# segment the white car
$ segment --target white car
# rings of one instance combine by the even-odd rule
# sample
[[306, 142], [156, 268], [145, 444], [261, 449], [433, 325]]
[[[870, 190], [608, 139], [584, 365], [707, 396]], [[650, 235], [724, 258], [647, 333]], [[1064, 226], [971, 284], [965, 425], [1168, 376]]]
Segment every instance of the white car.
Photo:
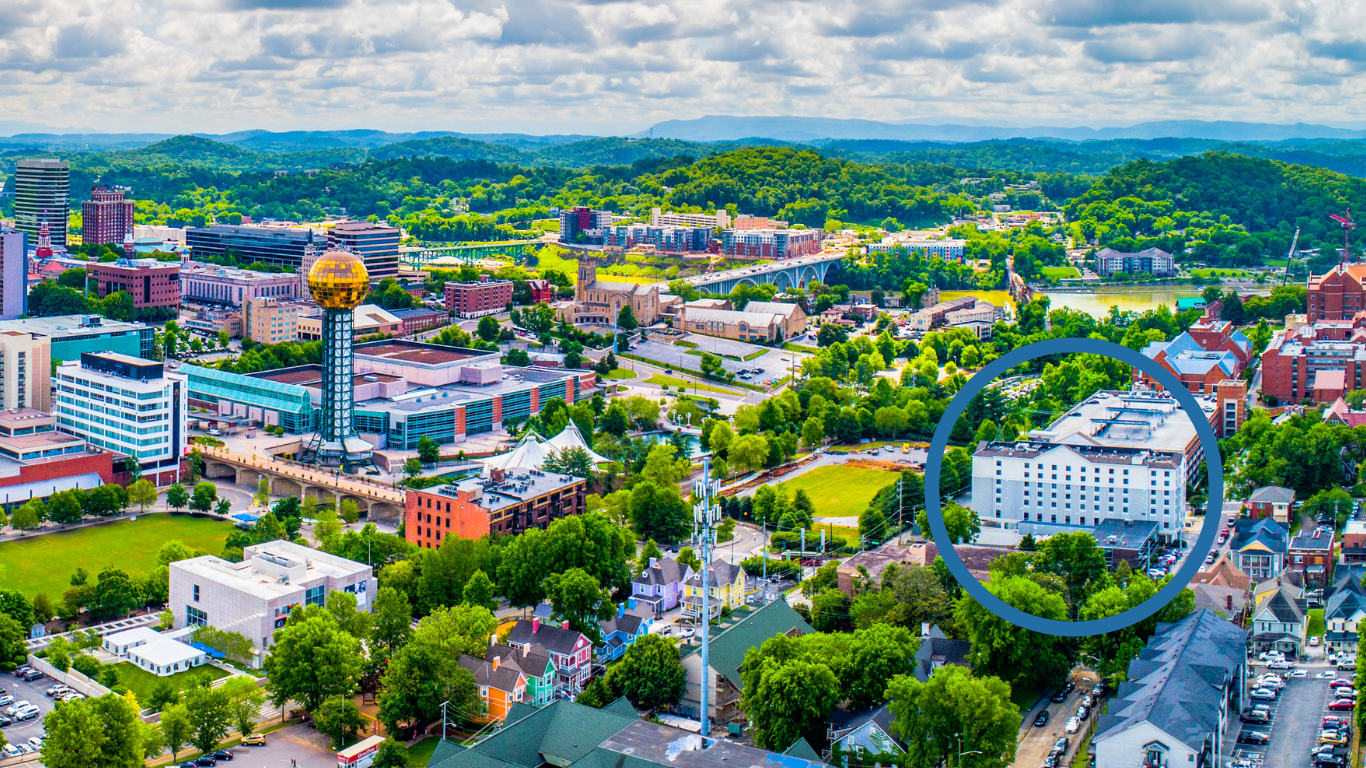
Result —
[[1287, 677], [1294, 678], [1307, 677], [1308, 674], [1307, 670], [1301, 669], [1295, 669], [1288, 673]]
[[1295, 668], [1293, 662], [1286, 660], [1276, 660], [1268, 663], [1268, 669], [1281, 669], [1286, 670]]
[[1277, 697], [1277, 692], [1273, 690], [1265, 688], [1259, 688], [1249, 693], [1249, 698], [1256, 701], [1274, 701]]
[[31, 706], [31, 702], [24, 700], [20, 700], [10, 706], [5, 710], [6, 714], [13, 716], [17, 714], [21, 710]]
[[1080, 725], [1080, 720], [1074, 716], [1067, 721], [1065, 725], [1065, 732], [1068, 734], [1074, 734], [1078, 732]]
[[1266, 651], [1259, 654], [1258, 659], [1261, 661], [1265, 661], [1280, 660], [1284, 659], [1284, 655], [1281, 651]]
[[1321, 638], [1318, 636], [1313, 636], [1309, 638], [1309, 645], [1312, 647], [1316, 647], [1320, 645]]
[[8, 758], [17, 757], [23, 755], [24, 751], [14, 744], [8, 742], [0, 751], [1, 754]]
[[1319, 673], [1315, 675], [1315, 679], [1330, 679], [1336, 677], [1336, 672], [1330, 670]]

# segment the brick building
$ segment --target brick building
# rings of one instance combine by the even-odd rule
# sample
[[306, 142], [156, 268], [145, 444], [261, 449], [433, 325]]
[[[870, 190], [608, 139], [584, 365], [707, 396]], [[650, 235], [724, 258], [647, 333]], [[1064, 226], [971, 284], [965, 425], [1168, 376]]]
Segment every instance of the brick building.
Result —
[[758, 259], [781, 259], [820, 253], [822, 232], [818, 229], [790, 230], [786, 229], [763, 229], [743, 230], [733, 229], [722, 232], [721, 247], [722, 254], [735, 258]]
[[1291, 539], [1288, 550], [1286, 568], [1303, 574], [1305, 587], [1321, 587], [1331, 582], [1334, 557], [1334, 531], [1330, 528], [1326, 529], [1319, 527], [1310, 532], [1303, 532]]
[[547, 280], [541, 279], [532, 279], [526, 281], [530, 297], [529, 303], [533, 305], [540, 303], [548, 303], [555, 300], [556, 292], [555, 286]]
[[446, 325], [449, 321], [449, 312], [421, 308], [389, 310], [391, 314], [399, 318], [401, 322], [399, 336], [409, 336], [417, 333]]
[[1276, 333], [1262, 356], [1262, 392], [1264, 397], [1273, 398], [1282, 403], [1296, 403], [1306, 399], [1331, 403], [1353, 390], [1363, 388], [1366, 377], [1366, 312], [1348, 321], [1323, 320]]
[[1253, 491], [1244, 505], [1247, 517], [1254, 519], [1262, 519], [1269, 518], [1284, 525], [1289, 526], [1289, 509], [1294, 500], [1295, 495], [1293, 490], [1275, 486], [1264, 486]]
[[1358, 312], [1366, 311], [1366, 265], [1337, 266], [1324, 275], [1310, 276], [1308, 283], [1307, 314], [1309, 322], [1328, 320], [1351, 321]]
[[462, 318], [473, 318], [503, 312], [512, 300], [513, 285], [511, 281], [490, 279], [488, 275], [481, 275], [478, 282], [464, 283], [446, 282], [445, 287], [445, 301], [447, 309], [454, 312]]
[[488, 477], [466, 480], [454, 486], [441, 486], [428, 490], [408, 490], [405, 503], [405, 536], [409, 542], [428, 548], [438, 547], [444, 538], [453, 535], [473, 540], [491, 533], [516, 534], [532, 528], [545, 528], [550, 521], [586, 511], [586, 481], [581, 478], [523, 468], [491, 470]]
[[175, 262], [162, 262], [150, 259], [129, 260], [121, 259], [111, 263], [90, 263], [87, 268], [89, 277], [96, 279], [98, 297], [102, 298], [119, 291], [127, 291], [131, 296], [135, 308], [162, 307], [174, 310], [178, 308], [181, 302], [180, 283], [180, 264]]
[[[1142, 354], [1159, 363], [1185, 384], [1191, 393], [1200, 394], [1212, 393], [1221, 382], [1241, 377], [1253, 355], [1253, 346], [1250, 340], [1229, 322], [1214, 320], [1206, 318], [1169, 342], [1152, 342], [1142, 350]], [[1156, 381], [1136, 367], [1134, 373], [1135, 380], [1160, 389]]]
[[298, 334], [297, 321], [302, 305], [298, 302], [281, 300], [275, 297], [264, 296], [247, 299], [243, 306], [242, 336], [263, 344], [274, 344], [297, 339]]
[[91, 199], [82, 203], [82, 239], [84, 244], [121, 244], [134, 232], [134, 201], [124, 200], [124, 192], [120, 190], [112, 190], [105, 186], [96, 186], [92, 188]]
[[180, 272], [181, 293], [185, 300], [221, 304], [236, 307], [244, 306], [249, 299], [260, 297], [270, 297], [278, 299], [300, 298], [302, 281], [301, 275], [289, 273], [274, 273], [196, 264], [188, 266]]
[[1345, 563], [1359, 563], [1366, 562], [1366, 521], [1356, 520], [1349, 520], [1345, 525], [1342, 536], [1342, 558]]

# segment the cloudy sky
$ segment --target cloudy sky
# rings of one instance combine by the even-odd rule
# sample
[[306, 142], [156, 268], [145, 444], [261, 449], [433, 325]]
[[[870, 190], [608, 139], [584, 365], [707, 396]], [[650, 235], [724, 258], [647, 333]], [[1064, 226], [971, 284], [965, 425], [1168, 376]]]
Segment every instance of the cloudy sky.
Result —
[[0, 4], [1, 119], [121, 131], [161, 132], [351, 128], [629, 134], [661, 120], [708, 115], [792, 115], [1016, 125], [1104, 125], [1183, 118], [1366, 125], [1366, 4], [1301, 0], [873, 0], [620, 0], [3, 0]]

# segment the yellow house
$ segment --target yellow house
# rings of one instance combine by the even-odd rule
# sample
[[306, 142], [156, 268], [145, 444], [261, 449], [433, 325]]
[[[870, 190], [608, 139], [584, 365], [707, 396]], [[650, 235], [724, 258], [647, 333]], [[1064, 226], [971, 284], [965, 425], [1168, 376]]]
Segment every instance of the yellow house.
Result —
[[[741, 567], [719, 559], [714, 559], [709, 568], [708, 618], [713, 619], [720, 616], [726, 606], [735, 611], [745, 605], [745, 573]], [[683, 617], [695, 619], [701, 614], [702, 594], [702, 577], [699, 572], [684, 584]]]

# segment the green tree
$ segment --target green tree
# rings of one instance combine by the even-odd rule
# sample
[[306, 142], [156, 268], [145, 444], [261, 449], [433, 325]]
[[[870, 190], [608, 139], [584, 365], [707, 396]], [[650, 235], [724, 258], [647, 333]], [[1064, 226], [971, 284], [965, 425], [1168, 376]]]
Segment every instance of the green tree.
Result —
[[[751, 654], [755, 657], [753, 672], [747, 674], [747, 682], [741, 696], [741, 707], [750, 718], [755, 745], [763, 749], [782, 750], [803, 736], [815, 736], [842, 697], [836, 674], [826, 664], [800, 659], [782, 662], [772, 658], [761, 658], [760, 649], [752, 649], [746, 655], [744, 669], [751, 670]], [[748, 683], [751, 674], [754, 684]]]
[[414, 457], [406, 460], [403, 465], [403, 473], [409, 479], [418, 477], [422, 472], [424, 468], [421, 459]]
[[99, 575], [99, 580], [95, 588], [93, 611], [97, 619], [105, 619], [123, 616], [139, 604], [140, 598], [138, 589], [129, 575], [123, 571], [112, 567], [104, 569]]
[[363, 669], [359, 642], [352, 636], [340, 629], [333, 617], [325, 612], [305, 617], [303, 611], [295, 610], [284, 627], [275, 633], [275, 643], [264, 665], [273, 685], [272, 703], [279, 708], [291, 700], [299, 701], [307, 712], [315, 712], [328, 697], [351, 695]]
[[372, 629], [371, 642], [389, 653], [396, 651], [407, 643], [411, 635], [412, 607], [406, 595], [401, 591], [390, 586], [381, 586], [373, 605], [374, 625]]
[[318, 508], [315, 514], [314, 535], [318, 542], [326, 548], [332, 546], [341, 534], [342, 524], [336, 511], [331, 505], [323, 505]]
[[545, 580], [544, 589], [551, 602], [553, 614], [556, 618], [569, 622], [569, 627], [584, 634], [596, 645], [601, 641], [601, 631], [598, 621], [612, 618], [615, 608], [611, 601], [611, 591], [602, 587], [595, 577], [580, 568], [573, 568], [561, 574], [553, 574]]
[[637, 328], [639, 324], [630, 306], [625, 304], [619, 312], [617, 318], [617, 326], [623, 330], [628, 332]]
[[369, 637], [373, 627], [373, 618], [370, 613], [359, 609], [356, 595], [335, 589], [326, 596], [326, 609], [336, 621], [338, 626], [345, 632], [358, 639]]
[[1054, 534], [1043, 541], [1033, 561], [1036, 571], [1053, 573], [1063, 578], [1069, 590], [1069, 604], [1080, 606], [1094, 590], [1108, 584], [1108, 574], [1104, 552], [1097, 546], [1093, 536], [1088, 532], [1080, 532]]
[[217, 498], [217, 488], [213, 483], [206, 481], [202, 481], [195, 486], [194, 491], [190, 499], [189, 504], [190, 508], [200, 512], [208, 513], [212, 508]]
[[424, 435], [419, 438], [418, 449], [419, 459], [424, 464], [430, 465], [435, 464], [440, 460], [440, 445], [428, 436]]
[[147, 506], [155, 503], [159, 495], [156, 486], [146, 479], [139, 479], [128, 487], [128, 497], [130, 504], [138, 506], [140, 512], [145, 512]]
[[460, 655], [447, 650], [443, 638], [433, 632], [419, 631], [419, 636], [394, 653], [382, 678], [378, 718], [390, 734], [402, 733], [408, 728], [424, 725], [439, 716], [442, 702], [449, 701], [456, 712], [475, 714], [482, 712], [483, 707], [473, 675], [459, 664]]
[[35, 499], [28, 502], [15, 511], [10, 523], [13, 528], [22, 532], [33, 530], [38, 528], [43, 518], [40, 512], [45, 513], [41, 503]]
[[82, 498], [77, 488], [55, 494], [50, 499], [48, 505], [48, 519], [63, 526], [78, 523], [82, 520], [85, 513], [82, 502]]
[[821, 632], [831, 632], [840, 631], [849, 627], [851, 623], [849, 619], [850, 603], [849, 597], [835, 587], [830, 587], [813, 596], [811, 600], [810, 614], [812, 627]]
[[496, 317], [490, 315], [486, 315], [479, 320], [477, 326], [477, 334], [482, 341], [491, 342], [496, 342], [499, 336], [501, 328], [500, 324]]
[[408, 747], [392, 738], [386, 738], [379, 746], [372, 764], [372, 768], [410, 768], [409, 754]]
[[330, 737], [332, 749], [337, 750], [354, 741], [364, 726], [364, 719], [358, 707], [349, 696], [332, 696], [325, 700], [314, 714], [315, 724], [319, 732]]
[[11, 665], [21, 663], [26, 657], [24, 642], [27, 636], [26, 628], [7, 614], [0, 614], [0, 665]]
[[896, 734], [907, 747], [907, 765], [922, 768], [952, 764], [959, 768], [1003, 768], [1014, 761], [1021, 718], [1018, 708], [1010, 699], [1011, 687], [997, 677], [977, 676], [964, 667], [944, 666], [923, 683], [908, 675], [894, 676], [886, 688]]
[[496, 597], [496, 589], [489, 577], [481, 570], [476, 570], [464, 587], [463, 594], [463, 603], [467, 605], [483, 607], [491, 611], [496, 610], [498, 606], [498, 601]]
[[159, 719], [160, 727], [164, 742], [174, 761], [182, 747], [190, 743], [195, 729], [184, 704], [175, 704], [164, 708]]
[[51, 748], [45, 743], [42, 757], [44, 765], [56, 768], [86, 768], [102, 764], [106, 738], [99, 711], [81, 700], [77, 706], [64, 705], [53, 709], [44, 717], [43, 723], [46, 740], [51, 742]]
[[202, 752], [209, 752], [216, 748], [230, 731], [232, 716], [229, 697], [221, 688], [211, 688], [207, 678], [202, 678], [183, 693], [183, 705], [193, 731], [191, 743]]
[[622, 659], [613, 669], [613, 686], [629, 699], [634, 706], [646, 708], [661, 708], [675, 704], [681, 699], [686, 687], [686, 675], [681, 663], [678, 649], [673, 640], [657, 635], [649, 634], [637, 639], [627, 650]]
[[190, 500], [189, 492], [179, 483], [175, 483], [168, 488], [166, 492], [166, 504], [172, 509], [177, 511], [187, 506]]
[[[1071, 666], [1071, 642], [1069, 638], [1032, 632], [1000, 618], [966, 594], [958, 600], [955, 610], [955, 619], [965, 630], [972, 644], [971, 659], [974, 672], [1001, 677], [1014, 685], [1033, 686], [1053, 683], [1061, 678]], [[1020, 610], [1042, 618], [1068, 620], [1068, 608], [1062, 597], [1024, 576], [994, 577], [984, 586], [999, 599]]]
[[631, 492], [628, 510], [633, 529], [638, 537], [674, 543], [687, 534], [689, 509], [679, 492], [676, 484], [663, 486], [647, 481], [637, 484]]

